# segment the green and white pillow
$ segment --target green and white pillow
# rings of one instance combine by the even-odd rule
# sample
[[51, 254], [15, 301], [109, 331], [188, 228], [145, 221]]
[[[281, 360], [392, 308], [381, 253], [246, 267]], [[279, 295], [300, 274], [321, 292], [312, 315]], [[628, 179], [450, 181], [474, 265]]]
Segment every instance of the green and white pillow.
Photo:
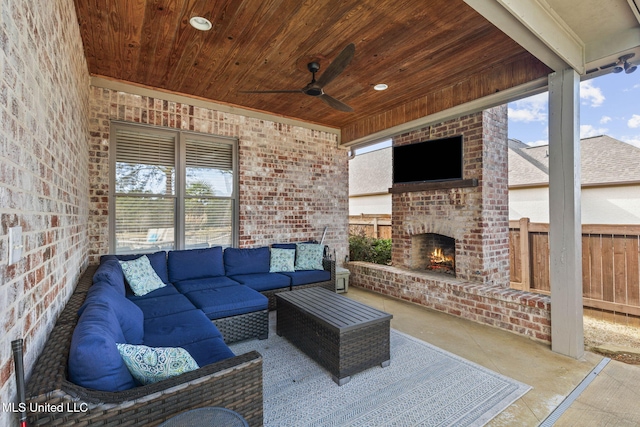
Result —
[[295, 271], [295, 255], [296, 251], [295, 249], [291, 249], [271, 248], [270, 265], [270, 272], [291, 272]]
[[310, 244], [306, 243], [304, 244], [296, 244], [296, 252], [295, 270], [323, 270], [323, 266], [322, 262], [323, 256], [323, 246], [319, 244]]
[[136, 259], [128, 261], [119, 261], [123, 271], [124, 275], [132, 290], [136, 296], [142, 296], [154, 290], [164, 287], [166, 285], [157, 274], [151, 265], [148, 257], [145, 255]]
[[142, 345], [121, 344], [116, 343], [118, 350], [123, 359], [126, 366], [134, 378], [143, 385], [154, 383], [180, 374], [194, 370], [199, 368], [198, 364], [188, 352], [182, 348], [161, 347], [155, 348]]

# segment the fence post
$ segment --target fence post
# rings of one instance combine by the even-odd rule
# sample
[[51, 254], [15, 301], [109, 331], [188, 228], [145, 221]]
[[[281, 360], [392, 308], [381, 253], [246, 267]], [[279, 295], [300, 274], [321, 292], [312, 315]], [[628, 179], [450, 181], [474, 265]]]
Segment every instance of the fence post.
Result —
[[373, 219], [373, 224], [374, 230], [373, 234], [375, 235], [373, 237], [377, 239], [379, 238], [378, 225], [378, 218], [376, 215]]
[[520, 249], [521, 271], [521, 280], [522, 290], [526, 291], [530, 291], [531, 283], [531, 269], [530, 271], [531, 261], [529, 231], [529, 227], [530, 219], [525, 217], [524, 217], [519, 220], [520, 234]]

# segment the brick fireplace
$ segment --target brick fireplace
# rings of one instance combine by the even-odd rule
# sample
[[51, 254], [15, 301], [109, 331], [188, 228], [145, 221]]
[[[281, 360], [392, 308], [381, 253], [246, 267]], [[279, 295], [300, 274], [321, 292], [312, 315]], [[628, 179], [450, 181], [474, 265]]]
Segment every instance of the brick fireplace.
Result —
[[[550, 299], [547, 295], [534, 294], [510, 288], [508, 211], [507, 106], [501, 106], [397, 136], [393, 141], [395, 145], [462, 135], [464, 144], [463, 179], [442, 185], [412, 185], [392, 188], [392, 266], [385, 266], [361, 262], [348, 262], [351, 284], [425, 306], [440, 311], [524, 335], [545, 342], [550, 342]], [[454, 274], [438, 274], [439, 268], [429, 270], [427, 266], [434, 245], [449, 253], [453, 259]], [[424, 159], [425, 167], [438, 159]]]
[[[505, 287], [509, 287], [508, 183], [506, 113], [499, 109], [494, 109], [398, 136], [393, 140], [394, 146], [458, 135], [463, 135], [463, 177], [465, 182], [451, 183], [452, 187], [443, 189], [438, 188], [419, 191], [409, 186], [407, 191], [392, 192], [392, 266], [420, 269], [425, 262], [419, 258], [427, 256], [420, 248], [425, 239], [419, 236], [435, 234], [455, 240], [455, 276], [462, 280]], [[425, 159], [425, 168], [431, 162], [438, 159]]]

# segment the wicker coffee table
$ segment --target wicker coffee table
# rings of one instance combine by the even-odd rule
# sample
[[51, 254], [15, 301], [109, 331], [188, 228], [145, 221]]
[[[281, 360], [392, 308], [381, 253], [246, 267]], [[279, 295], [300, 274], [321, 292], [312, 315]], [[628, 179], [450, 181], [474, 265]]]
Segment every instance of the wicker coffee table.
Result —
[[390, 321], [393, 316], [320, 287], [315, 287], [277, 294], [277, 334], [284, 337], [332, 374], [332, 379], [339, 385], [347, 383], [352, 375], [377, 365], [388, 366], [390, 362]]

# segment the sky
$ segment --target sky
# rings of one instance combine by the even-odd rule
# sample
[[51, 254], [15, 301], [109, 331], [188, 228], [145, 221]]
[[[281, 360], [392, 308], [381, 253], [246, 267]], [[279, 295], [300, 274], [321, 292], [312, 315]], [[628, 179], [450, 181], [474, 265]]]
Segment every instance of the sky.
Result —
[[[581, 82], [580, 95], [580, 139], [602, 135], [607, 135], [630, 144], [640, 147], [640, 70], [630, 74], [623, 73], [616, 74], [612, 73]], [[508, 104], [509, 132], [509, 138], [517, 139], [530, 145], [548, 145], [548, 92], [513, 102]]]

